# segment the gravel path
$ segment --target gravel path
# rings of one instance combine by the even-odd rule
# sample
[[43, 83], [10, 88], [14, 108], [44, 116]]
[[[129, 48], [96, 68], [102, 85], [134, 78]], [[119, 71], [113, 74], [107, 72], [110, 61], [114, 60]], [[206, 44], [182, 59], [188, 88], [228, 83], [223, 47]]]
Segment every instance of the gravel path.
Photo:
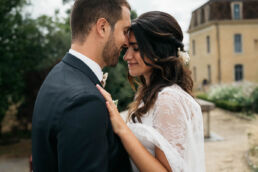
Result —
[[0, 172], [29, 172], [29, 162], [27, 158], [18, 158], [20, 159], [16, 159], [0, 160]]
[[248, 144], [247, 131], [250, 126], [254, 125], [258, 125], [258, 120], [249, 121], [233, 116], [236, 114], [216, 108], [215, 110], [211, 112], [211, 131], [222, 137], [223, 137], [224, 141], [209, 142], [205, 142], [206, 164], [206, 171], [209, 172], [249, 172], [250, 170], [246, 162], [245, 158], [245, 154], [248, 149]]

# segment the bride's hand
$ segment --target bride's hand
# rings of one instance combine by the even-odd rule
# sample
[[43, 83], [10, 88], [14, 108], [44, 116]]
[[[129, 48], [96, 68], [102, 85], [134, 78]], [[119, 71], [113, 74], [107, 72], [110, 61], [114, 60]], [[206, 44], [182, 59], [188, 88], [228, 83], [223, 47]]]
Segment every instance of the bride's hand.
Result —
[[114, 103], [110, 94], [100, 86], [98, 85], [96, 86], [105, 99], [106, 101], [106, 105], [110, 115], [110, 118], [114, 132], [118, 135], [120, 135], [124, 133], [128, 130], [128, 128], [122, 117], [121, 117], [115, 104]]

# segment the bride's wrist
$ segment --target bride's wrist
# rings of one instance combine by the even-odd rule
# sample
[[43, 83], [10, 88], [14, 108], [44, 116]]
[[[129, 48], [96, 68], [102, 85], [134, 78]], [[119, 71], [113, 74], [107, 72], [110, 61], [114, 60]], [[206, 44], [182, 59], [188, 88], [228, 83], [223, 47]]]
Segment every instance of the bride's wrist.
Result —
[[120, 137], [126, 136], [130, 131], [130, 130], [127, 125], [124, 125], [124, 126], [120, 128], [121, 129], [117, 131], [117, 135]]

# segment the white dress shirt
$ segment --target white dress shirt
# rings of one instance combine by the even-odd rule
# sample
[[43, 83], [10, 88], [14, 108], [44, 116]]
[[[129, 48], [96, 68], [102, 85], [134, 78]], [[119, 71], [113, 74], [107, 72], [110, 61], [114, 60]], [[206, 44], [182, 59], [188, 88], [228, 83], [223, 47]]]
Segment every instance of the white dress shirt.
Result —
[[69, 53], [76, 57], [82, 61], [92, 70], [99, 80], [100, 81], [101, 81], [103, 77], [103, 73], [101, 68], [99, 64], [98, 64], [94, 61], [82, 54], [72, 49], [71, 50], [70, 48]]

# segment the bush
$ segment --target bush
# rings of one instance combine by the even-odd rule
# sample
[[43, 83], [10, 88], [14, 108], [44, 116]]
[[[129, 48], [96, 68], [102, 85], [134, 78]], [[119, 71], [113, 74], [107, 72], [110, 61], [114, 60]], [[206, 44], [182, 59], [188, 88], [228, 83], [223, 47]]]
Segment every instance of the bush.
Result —
[[214, 102], [216, 105], [216, 106], [221, 108], [224, 109], [235, 112], [238, 112], [242, 110], [242, 106], [238, 103], [236, 102], [232, 102], [224, 100], [217, 100]]
[[202, 94], [198, 94], [197, 97], [197, 98], [205, 100], [210, 101], [208, 98], [208, 95], [204, 93], [200, 93]]
[[[0, 0], [0, 52], [1, 56], [0, 61], [0, 125], [8, 108], [12, 103], [16, 103], [24, 100], [22, 107], [23, 108], [25, 104], [31, 104], [32, 107], [34, 103], [28, 102], [27, 100], [31, 99], [26, 92], [28, 87], [25, 77], [29, 72], [34, 71], [36, 72], [49, 67], [59, 58], [61, 58], [70, 47], [70, 33], [66, 30], [69, 29], [69, 23], [68, 19], [64, 21], [56, 17], [42, 16], [36, 19], [32, 18], [23, 11], [24, 5], [27, 5], [28, 0], [17, 0], [13, 1], [5, 0]], [[21, 118], [32, 115], [28, 113], [23, 113]], [[24, 121], [22, 118], [19, 122]], [[31, 117], [28, 121], [31, 122]], [[1, 130], [1, 124], [0, 126], [0, 132]], [[27, 112], [33, 111], [31, 110]]]
[[197, 96], [198, 98], [210, 101], [216, 104], [216, 106], [224, 109], [236, 112], [243, 111], [249, 114], [252, 112], [257, 112], [258, 110], [258, 88], [256, 84], [253, 84], [249, 82], [243, 82], [241, 83], [237, 83], [220, 85], [216, 85], [210, 88], [210, 90], [206, 93], [208, 94], [200, 94]]
[[254, 112], [258, 113], [258, 87], [253, 91], [252, 95], [252, 99], [253, 103], [252, 104], [252, 108]]
[[216, 106], [221, 108], [224, 109], [235, 112], [240, 111], [241, 111], [242, 107], [239, 103], [235, 102], [231, 102], [226, 100], [213, 100], [207, 97], [209, 96], [206, 94], [200, 94], [196, 96], [198, 97], [196, 98], [198, 98], [208, 101], [213, 102]]

